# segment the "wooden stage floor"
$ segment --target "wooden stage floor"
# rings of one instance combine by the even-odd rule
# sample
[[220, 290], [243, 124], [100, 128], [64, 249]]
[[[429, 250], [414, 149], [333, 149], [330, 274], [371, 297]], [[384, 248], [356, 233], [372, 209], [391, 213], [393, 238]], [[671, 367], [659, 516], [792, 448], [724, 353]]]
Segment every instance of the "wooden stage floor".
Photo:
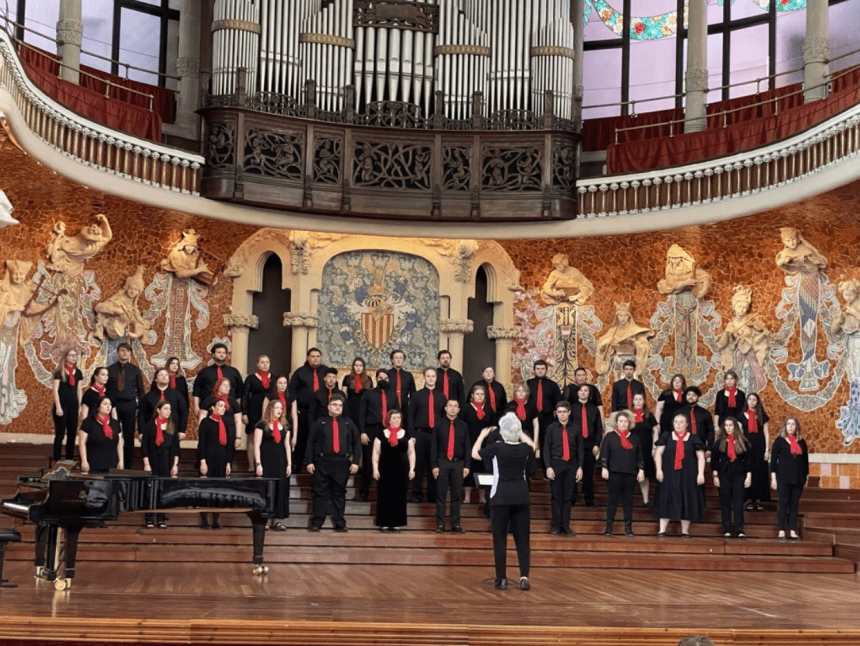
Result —
[[860, 574], [746, 573], [538, 568], [532, 570], [531, 591], [493, 589], [490, 568], [471, 566], [438, 566], [275, 564], [264, 578], [251, 576], [250, 565], [194, 563], [81, 563], [72, 589], [56, 592], [52, 584], [32, 578], [33, 567], [22, 561], [8, 562], [3, 575], [20, 587], [0, 590], [0, 640], [6, 645], [59, 639], [68, 643], [298, 644], [514, 644], [675, 645], [683, 634], [708, 634], [716, 644], [860, 645]]

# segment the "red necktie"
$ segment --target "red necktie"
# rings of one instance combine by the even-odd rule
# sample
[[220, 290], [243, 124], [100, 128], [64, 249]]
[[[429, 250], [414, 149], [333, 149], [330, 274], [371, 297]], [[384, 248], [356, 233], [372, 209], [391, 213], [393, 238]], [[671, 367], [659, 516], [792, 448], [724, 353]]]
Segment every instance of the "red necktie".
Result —
[[210, 417], [218, 423], [219, 434], [218, 441], [221, 446], [226, 446], [227, 442], [227, 436], [226, 427], [223, 420], [221, 415], [213, 413]]
[[537, 385], [536, 404], [536, 408], [539, 413], [542, 412], [543, 406], [543, 380], [539, 378]]
[[452, 420], [450, 421], [449, 432], [447, 450], [447, 460], [454, 460], [454, 452], [455, 432], [454, 421]]
[[113, 430], [110, 424], [110, 416], [97, 416], [96, 418], [99, 423], [101, 423], [105, 437], [108, 439], [113, 439]]
[[330, 402], [332, 397], [333, 391], [333, 389], [328, 389], [327, 397], [329, 403]]
[[480, 421], [484, 419], [485, 415], [484, 407], [484, 403], [483, 402], [479, 404], [474, 404], [476, 409], [476, 415], [478, 420]]
[[171, 389], [176, 389], [176, 376], [174, 375], [170, 375], [169, 380], [169, 385]]
[[270, 376], [269, 372], [263, 373], [258, 372], [257, 374], [261, 380], [264, 390], [269, 390], [270, 386]]
[[390, 427], [386, 430], [388, 430], [388, 438], [389, 444], [393, 447], [398, 445], [398, 439], [397, 435], [399, 431], [399, 428], [394, 428]]
[[223, 375], [221, 366], [219, 365], [215, 367], [217, 372], [217, 378], [220, 386], [220, 383], [223, 379]]
[[434, 400], [433, 391], [431, 390], [428, 394], [428, 424], [431, 429], [435, 427], [435, 417]]
[[338, 455], [340, 451], [339, 426], [337, 420], [337, 418], [332, 418], [332, 440], [333, 452]]
[[68, 383], [71, 387], [76, 385], [75, 366], [69, 365], [67, 364], [65, 367], [68, 377]]
[[525, 405], [527, 400], [515, 399], [516, 405], [517, 406], [516, 411], [517, 418], [521, 421], [526, 421], [526, 412]]
[[728, 395], [728, 407], [736, 407], [737, 403], [736, 401], [737, 387], [728, 388], [728, 386], [725, 390]]
[[164, 401], [165, 399], [165, 395], [164, 391], [160, 390], [159, 393], [159, 402]]
[[691, 408], [690, 415], [691, 432], [693, 435], [697, 435], [697, 423], [696, 419], [695, 408]]
[[402, 408], [402, 391], [401, 376], [401, 372], [398, 368], [396, 371], [396, 394], [397, 398], [398, 406]]
[[446, 400], [450, 397], [449, 388], [449, 383], [448, 372], [446, 369], [443, 373], [443, 392], [445, 396]]
[[621, 439], [622, 447], [625, 449], [632, 449], [633, 447], [632, 443], [629, 440], [630, 430], [621, 431], [616, 429], [618, 434]]
[[799, 444], [794, 434], [786, 434], [786, 437], [790, 444], [790, 450], [793, 455], [802, 455], [802, 449]]
[[674, 466], [674, 470], [681, 470], [683, 466], [683, 462], [685, 455], [685, 444], [684, 440], [686, 436], [686, 432], [679, 434], [674, 432], [676, 439], [676, 446]]
[[490, 402], [490, 406], [493, 412], [496, 412], [497, 408], [496, 403], [496, 395], [493, 388], [492, 389], [492, 384], [489, 383], [487, 384], [488, 388], [489, 398]]
[[272, 425], [272, 432], [275, 443], [278, 444], [281, 442], [281, 433], [280, 426], [277, 420], [273, 420]]
[[563, 461], [570, 461], [569, 433], [568, 432], [566, 424], [563, 428], [562, 438], [563, 450]]
[[385, 391], [381, 389], [381, 416], [384, 425], [388, 426], [388, 408], [387, 397]]
[[164, 442], [164, 433], [166, 429], [167, 423], [167, 418], [163, 418], [159, 416], [156, 421], [156, 433], [155, 446], [162, 446]]
[[727, 435], [727, 452], [730, 462], [736, 461], [737, 455], [735, 445], [735, 438], [733, 434]]
[[581, 404], [581, 419], [582, 435], [584, 439], [587, 439], [589, 435], [588, 426], [587, 416], [587, 412], [585, 404]]
[[644, 410], [642, 409], [637, 408], [633, 410], [634, 414], [634, 423], [640, 423], [644, 421]]
[[747, 412], [748, 418], [748, 431], [751, 435], [759, 432], [758, 422], [757, 417], [754, 411], [750, 410]]
[[313, 372], [313, 391], [316, 392], [318, 391], [320, 387], [319, 382], [319, 378], [318, 374], [315, 369]]
[[627, 391], [627, 409], [632, 408], [632, 399], [633, 399], [631, 382], [628, 382]]

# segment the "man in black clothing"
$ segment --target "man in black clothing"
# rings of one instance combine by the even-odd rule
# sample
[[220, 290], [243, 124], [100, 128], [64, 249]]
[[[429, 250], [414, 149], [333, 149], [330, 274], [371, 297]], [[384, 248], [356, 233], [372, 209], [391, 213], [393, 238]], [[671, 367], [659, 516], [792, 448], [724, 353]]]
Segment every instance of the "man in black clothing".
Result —
[[449, 399], [444, 408], [445, 417], [436, 424], [432, 433], [430, 458], [432, 465], [432, 476], [437, 479], [437, 487], [436, 532], [444, 531], [446, 498], [450, 489], [451, 495], [451, 532], [462, 533], [460, 509], [464, 479], [469, 475], [471, 467], [471, 450], [468, 425], [458, 417], [460, 407], [457, 399]]
[[602, 419], [606, 418], [601, 394], [596, 385], [588, 383], [587, 378], [587, 372], [585, 368], [580, 366], [576, 368], [574, 375], [574, 383], [567, 386], [564, 398], [573, 405], [578, 399], [578, 391], [580, 386], [585, 385], [589, 385], [589, 402], [597, 406]]
[[[590, 390], [587, 383], [578, 388], [576, 402], [570, 405], [570, 424], [583, 439], [583, 470], [582, 487], [586, 506], [595, 506], [594, 493], [594, 471], [604, 433], [604, 424], [598, 408], [589, 400]], [[575, 506], [578, 493], [578, 486], [575, 482], [571, 504]], [[586, 423], [583, 427], [583, 418]]]
[[359, 493], [359, 500], [363, 502], [368, 500], [370, 488], [372, 481], [372, 454], [374, 441], [378, 432], [387, 426], [388, 418], [388, 413], [392, 408], [392, 397], [389, 391], [388, 374], [386, 370], [380, 368], [376, 373], [376, 387], [364, 391], [361, 398], [359, 420], [354, 420], [361, 431], [360, 438], [362, 449], [361, 472], [361, 483]]
[[479, 384], [483, 386], [487, 394], [486, 406], [491, 413], [491, 423], [496, 424], [505, 411], [507, 403], [507, 395], [504, 386], [495, 379], [495, 374], [493, 366], [486, 366], [482, 372], [482, 379], [477, 381], [474, 385]]
[[241, 401], [243, 389], [243, 378], [237, 369], [226, 364], [228, 351], [226, 345], [222, 343], [215, 343], [211, 349], [212, 363], [201, 370], [195, 377], [193, 388], [193, 406], [192, 413], [196, 418], [199, 414], [200, 402], [213, 395], [212, 390], [218, 382], [225, 378], [230, 381], [230, 391], [229, 396], [237, 401]]
[[461, 409], [466, 405], [466, 393], [465, 386], [462, 375], [456, 370], [450, 367], [452, 355], [448, 350], [440, 350], [436, 356], [440, 367], [436, 369], [437, 377], [437, 386], [442, 392], [446, 399], [456, 399], [460, 404]]
[[695, 386], [690, 386], [685, 391], [685, 395], [686, 405], [677, 410], [675, 415], [682, 414], [688, 419], [688, 427], [691, 433], [698, 435], [704, 444], [706, 449], [706, 454], [710, 452], [715, 438], [715, 429], [712, 416], [708, 410], [698, 405], [698, 401], [701, 396], [701, 390]]
[[554, 410], [557, 403], [562, 399], [559, 386], [555, 381], [547, 377], [548, 365], [545, 360], [536, 360], [533, 365], [534, 378], [527, 380], [530, 402], [538, 413], [539, 429], [541, 438], [545, 436], [547, 427], [554, 421]]
[[308, 351], [305, 364], [294, 371], [291, 377], [288, 388], [291, 410], [292, 425], [295, 430], [293, 440], [293, 462], [297, 463], [304, 458], [310, 425], [310, 409], [316, 406], [316, 394], [323, 386], [325, 372], [327, 368], [321, 361], [321, 351], [314, 347]]
[[333, 395], [328, 405], [328, 416], [316, 420], [310, 431], [305, 458], [307, 472], [312, 475], [312, 492], [313, 516], [310, 531], [319, 531], [326, 518], [329, 503], [332, 503], [332, 517], [335, 532], [348, 532], [344, 518], [347, 481], [350, 475], [358, 472], [361, 453], [360, 433], [352, 421], [341, 416], [344, 406], [344, 398], [340, 395]]
[[436, 481], [431, 474], [431, 435], [438, 422], [445, 416], [446, 398], [436, 387], [437, 374], [435, 368], [426, 368], [424, 372], [424, 387], [412, 395], [409, 412], [408, 428], [415, 439], [416, 467], [416, 476], [412, 483], [414, 500], [420, 503], [423, 499], [423, 483], [426, 473], [427, 481], [427, 500], [432, 501], [436, 499]]
[[156, 412], [156, 408], [160, 401], [165, 400], [171, 404], [171, 417], [178, 440], [185, 440], [188, 417], [188, 408], [182, 395], [169, 387], [169, 374], [166, 368], [161, 368], [156, 371], [150, 390], [139, 402], [139, 411], [138, 426], [142, 435], [146, 428], [151, 428]]
[[125, 469], [133, 469], [135, 428], [138, 411], [138, 402], [144, 395], [143, 380], [141, 370], [130, 362], [132, 348], [128, 343], [122, 342], [117, 348], [118, 361], [108, 366], [108, 380], [106, 384], [106, 395], [113, 403], [122, 432], [123, 442], [123, 461]]
[[405, 424], [409, 418], [409, 407], [412, 397], [417, 389], [412, 374], [403, 368], [406, 356], [404, 352], [398, 349], [391, 352], [390, 357], [392, 364], [392, 368], [388, 369], [389, 383], [396, 402], [396, 407], [401, 410]]
[[[309, 423], [312, 427], [316, 420], [328, 415], [328, 404], [334, 394], [338, 394], [346, 398], [346, 394], [337, 387], [337, 380], [338, 372], [336, 368], [330, 367], [324, 371], [323, 387], [318, 390], [315, 394], [315, 406], [309, 410]], [[345, 418], [349, 417], [347, 410], [345, 409], [342, 416]]]
[[639, 394], [645, 395], [645, 391], [644, 384], [635, 378], [636, 370], [636, 365], [634, 361], [630, 360], [626, 360], [623, 365], [624, 377], [613, 384], [612, 393], [612, 411], [615, 412], [622, 410], [632, 410], [632, 400], [634, 395]]
[[544, 460], [548, 465], [546, 475], [550, 481], [551, 491], [552, 535], [560, 535], [575, 536], [575, 532], [570, 528], [571, 502], [575, 483], [582, 479], [584, 450], [582, 438], [570, 422], [571, 411], [569, 402], [561, 401], [556, 406], [555, 410], [558, 420], [550, 425], [544, 439], [543, 450]]

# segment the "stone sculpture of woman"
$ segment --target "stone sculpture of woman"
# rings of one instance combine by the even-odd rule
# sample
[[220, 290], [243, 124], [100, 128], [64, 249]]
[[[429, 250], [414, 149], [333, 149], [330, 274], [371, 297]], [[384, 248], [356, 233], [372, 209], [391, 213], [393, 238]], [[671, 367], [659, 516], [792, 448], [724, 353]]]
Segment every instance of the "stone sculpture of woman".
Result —
[[635, 356], [637, 371], [644, 372], [646, 363], [650, 353], [650, 346], [649, 339], [656, 333], [651, 329], [638, 326], [633, 320], [628, 303], [618, 303], [614, 320], [607, 333], [597, 340], [597, 351], [595, 359], [595, 367], [598, 374], [603, 374], [610, 370], [616, 356]]
[[839, 283], [838, 288], [842, 295], [845, 303], [840, 312], [832, 321], [832, 333], [843, 332], [847, 338], [847, 345], [846, 366], [849, 382], [854, 383], [860, 383], [860, 280], [850, 279]]
[[733, 318], [727, 325], [724, 331], [715, 338], [716, 344], [721, 352], [721, 362], [725, 371], [732, 370], [737, 372], [743, 367], [736, 364], [753, 351], [758, 366], [764, 366], [764, 361], [769, 349], [770, 341], [770, 333], [761, 315], [750, 311], [752, 299], [752, 292], [750, 288], [742, 285], [734, 286], [732, 300]]
[[140, 313], [137, 306], [137, 299], [146, 287], [143, 277], [144, 267], [140, 266], [135, 274], [127, 279], [122, 289], [106, 300], [94, 306], [97, 316], [94, 334], [95, 338], [104, 339], [105, 335], [111, 339], [116, 339], [126, 336], [130, 338], [140, 338], [150, 329], [151, 325]]

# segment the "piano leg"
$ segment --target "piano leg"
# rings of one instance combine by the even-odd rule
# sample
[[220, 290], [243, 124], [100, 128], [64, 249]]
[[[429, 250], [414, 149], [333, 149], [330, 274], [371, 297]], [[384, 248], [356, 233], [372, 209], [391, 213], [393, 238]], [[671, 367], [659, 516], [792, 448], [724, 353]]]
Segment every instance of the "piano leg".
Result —
[[47, 525], [46, 551], [44, 555], [46, 558], [44, 568], [42, 572], [45, 579], [51, 582], [55, 581], [57, 577], [58, 557], [59, 544], [58, 540], [59, 528], [57, 525]]
[[263, 551], [265, 540], [265, 528], [267, 520], [259, 511], [248, 512], [252, 525], [253, 549], [253, 557], [252, 561], [254, 565], [253, 572], [255, 575], [259, 575], [268, 573], [268, 566], [263, 564]]
[[63, 577], [67, 582], [67, 587], [70, 585], [75, 573], [76, 555], [79, 537], [82, 527], [78, 526], [71, 526], [66, 529], [66, 539], [65, 562], [64, 566]]

